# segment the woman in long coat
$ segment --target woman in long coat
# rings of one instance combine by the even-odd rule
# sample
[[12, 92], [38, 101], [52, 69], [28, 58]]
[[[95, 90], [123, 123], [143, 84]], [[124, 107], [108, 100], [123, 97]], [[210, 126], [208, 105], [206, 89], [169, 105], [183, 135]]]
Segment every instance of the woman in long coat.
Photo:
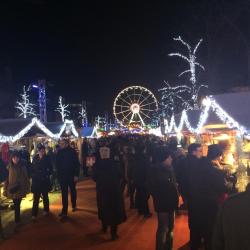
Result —
[[118, 225], [125, 221], [126, 217], [123, 198], [121, 187], [121, 175], [119, 167], [115, 164], [113, 158], [112, 160], [111, 151], [109, 147], [103, 146], [105, 147], [100, 147], [99, 151], [97, 154], [97, 159], [93, 169], [93, 178], [96, 182], [97, 202], [99, 219], [102, 221], [103, 231], [106, 232], [109, 225], [111, 228], [111, 232], [112, 240], [118, 239], [117, 230]]
[[18, 224], [20, 221], [20, 206], [22, 199], [23, 198], [29, 193], [30, 189], [30, 184], [27, 172], [26, 162], [20, 159], [20, 153], [16, 151], [14, 151], [11, 156], [11, 160], [10, 163], [7, 167], [8, 171], [8, 177], [6, 181], [5, 182], [4, 189], [4, 193], [2, 194], [8, 198], [13, 200], [15, 213], [15, 222]]
[[48, 192], [51, 191], [52, 185], [51, 187], [50, 176], [52, 173], [52, 165], [50, 157], [46, 155], [45, 148], [43, 145], [38, 145], [38, 153], [34, 158], [32, 164], [32, 169], [31, 173], [32, 177], [32, 185], [31, 190], [34, 195], [33, 199], [32, 218], [35, 219], [38, 213], [39, 201], [42, 194], [44, 209], [44, 215], [48, 215], [49, 211], [49, 201]]

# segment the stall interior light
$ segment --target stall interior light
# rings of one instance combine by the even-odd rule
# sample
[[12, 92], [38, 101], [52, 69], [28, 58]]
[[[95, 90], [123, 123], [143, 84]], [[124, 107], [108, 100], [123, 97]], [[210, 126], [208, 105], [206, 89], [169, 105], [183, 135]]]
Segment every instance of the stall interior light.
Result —
[[232, 137], [227, 134], [222, 134], [218, 136], [217, 136], [212, 139], [221, 141], [225, 140], [228, 140]]
[[175, 116], [172, 116], [169, 123], [165, 118], [164, 123], [165, 129], [165, 133], [169, 134], [174, 132], [177, 133], [181, 132], [184, 128], [185, 127], [187, 128], [189, 132], [197, 134], [201, 133], [204, 126], [205, 125], [209, 115], [209, 111], [212, 110], [216, 114], [218, 118], [230, 128], [234, 128], [236, 129], [242, 134], [246, 133], [246, 129], [242, 126], [230, 116], [227, 112], [223, 110], [219, 104], [211, 97], [207, 97], [202, 102], [204, 107], [199, 118], [199, 120], [196, 128], [192, 127], [189, 121], [188, 116], [186, 110], [183, 111], [181, 115], [180, 121], [178, 126], [176, 125]]

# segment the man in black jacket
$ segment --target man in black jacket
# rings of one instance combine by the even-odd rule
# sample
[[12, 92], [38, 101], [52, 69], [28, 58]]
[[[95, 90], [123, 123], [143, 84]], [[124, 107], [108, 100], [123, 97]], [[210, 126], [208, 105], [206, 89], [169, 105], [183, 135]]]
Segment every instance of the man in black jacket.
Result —
[[62, 217], [67, 217], [68, 207], [68, 188], [70, 188], [71, 197], [72, 209], [73, 212], [76, 211], [76, 201], [77, 197], [76, 188], [76, 183], [78, 180], [79, 173], [80, 169], [80, 165], [77, 154], [75, 150], [69, 146], [69, 144], [68, 140], [64, 139], [60, 142], [60, 149], [56, 157], [56, 164], [59, 182], [60, 182], [62, 195], [62, 203], [63, 205], [62, 212], [58, 215]]

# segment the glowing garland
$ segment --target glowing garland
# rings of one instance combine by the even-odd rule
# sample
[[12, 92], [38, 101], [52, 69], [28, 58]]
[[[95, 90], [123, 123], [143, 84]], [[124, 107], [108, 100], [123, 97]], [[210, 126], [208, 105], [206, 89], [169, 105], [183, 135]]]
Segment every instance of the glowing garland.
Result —
[[13, 143], [20, 139], [34, 126], [36, 126], [43, 131], [46, 135], [55, 140], [61, 139], [60, 138], [67, 125], [70, 129], [75, 137], [78, 137], [78, 133], [74, 126], [73, 121], [67, 120], [65, 120], [65, 122], [62, 127], [59, 133], [54, 134], [43, 124], [36, 118], [33, 118], [30, 124], [29, 124], [17, 134], [14, 136], [9, 136], [1, 135], [0, 133], [0, 143], [10, 142]]
[[179, 126], [177, 126], [175, 120], [174, 115], [173, 115], [170, 120], [170, 124], [165, 118], [164, 123], [165, 129], [165, 133], [179, 133], [183, 130], [184, 126], [192, 133], [196, 134], [200, 134], [204, 125], [205, 125], [208, 118], [210, 108], [211, 109], [212, 109], [220, 120], [224, 123], [230, 128], [235, 128], [242, 134], [247, 133], [246, 129], [242, 126], [236, 121], [225, 111], [224, 111], [216, 101], [210, 97], [210, 98], [207, 97], [203, 102], [205, 107], [201, 114], [196, 128], [193, 128], [190, 124], [187, 114], [185, 110], [182, 112], [179, 124]]

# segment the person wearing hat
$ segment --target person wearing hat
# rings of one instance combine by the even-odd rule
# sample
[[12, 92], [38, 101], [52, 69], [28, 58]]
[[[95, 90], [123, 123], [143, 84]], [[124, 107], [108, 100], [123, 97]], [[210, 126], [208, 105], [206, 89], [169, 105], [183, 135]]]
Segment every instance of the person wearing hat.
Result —
[[8, 176], [4, 186], [4, 193], [3, 193], [7, 198], [12, 199], [14, 204], [15, 218], [15, 222], [18, 224], [20, 221], [20, 207], [22, 199], [23, 198], [29, 193], [30, 189], [30, 184], [27, 171], [26, 162], [22, 160], [21, 159], [20, 154], [18, 151], [14, 151], [11, 155], [10, 162], [8, 166], [7, 165], [8, 172]]
[[33, 202], [32, 215], [32, 219], [36, 218], [38, 214], [38, 213], [39, 202], [41, 195], [43, 199], [44, 211], [44, 215], [48, 215], [49, 213], [49, 200], [48, 193], [51, 189], [52, 188], [50, 180], [50, 176], [52, 173], [52, 165], [50, 157], [46, 155], [45, 146], [41, 144], [37, 145], [38, 154], [34, 156], [31, 169], [32, 184], [31, 191], [33, 194]]
[[154, 207], [157, 214], [158, 222], [158, 226], [156, 236], [156, 250], [173, 249], [173, 240], [174, 218], [174, 213], [178, 208], [178, 196], [177, 187], [172, 166], [172, 160], [171, 153], [166, 146], [160, 146], [155, 153], [155, 163], [152, 168], [151, 168], [147, 177], [147, 183], [148, 189], [153, 198]]

